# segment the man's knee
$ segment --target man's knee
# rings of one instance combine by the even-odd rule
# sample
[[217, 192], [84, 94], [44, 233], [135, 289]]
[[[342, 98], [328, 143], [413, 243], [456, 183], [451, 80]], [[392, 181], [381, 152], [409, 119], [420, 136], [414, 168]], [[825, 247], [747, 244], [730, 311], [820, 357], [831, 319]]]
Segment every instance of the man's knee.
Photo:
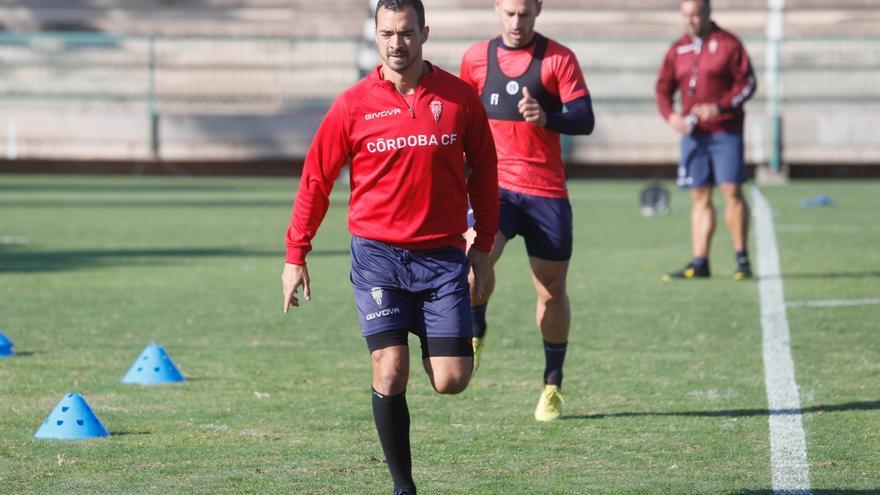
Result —
[[539, 299], [545, 303], [552, 303], [558, 301], [563, 301], [567, 296], [567, 262], [549, 262], [533, 258], [532, 263], [533, 275]]
[[441, 394], [457, 394], [463, 392], [467, 387], [469, 383], [473, 368], [473, 363], [472, 358], [468, 357], [447, 356], [436, 356], [425, 359], [424, 363], [434, 390]]
[[725, 183], [720, 186], [721, 191], [728, 205], [735, 205], [741, 204], [745, 202], [744, 198], [742, 194], [742, 190], [739, 184], [731, 183]]
[[443, 394], [447, 394], [451, 395], [463, 392], [468, 386], [470, 378], [470, 372], [467, 373], [461, 372], [459, 373], [445, 373], [440, 376], [436, 375], [433, 377], [432, 384], [436, 392]]
[[[395, 395], [401, 393], [406, 389], [408, 376], [408, 355], [403, 355], [398, 352], [391, 352], [386, 349], [373, 351], [372, 357], [373, 371], [373, 387], [380, 393], [387, 395]], [[409, 348], [404, 348], [407, 353]]]
[[407, 382], [407, 378], [405, 374], [397, 371], [383, 370], [378, 373], [374, 373], [373, 386], [377, 391], [385, 395], [396, 395], [402, 392], [406, 389]]
[[706, 187], [704, 188], [696, 188], [691, 190], [692, 205], [696, 208], [702, 208], [711, 207], [712, 203], [712, 187]]
[[564, 300], [567, 296], [566, 284], [565, 277], [560, 277], [540, 282], [541, 288], [538, 292], [539, 298], [545, 303], [552, 303]]

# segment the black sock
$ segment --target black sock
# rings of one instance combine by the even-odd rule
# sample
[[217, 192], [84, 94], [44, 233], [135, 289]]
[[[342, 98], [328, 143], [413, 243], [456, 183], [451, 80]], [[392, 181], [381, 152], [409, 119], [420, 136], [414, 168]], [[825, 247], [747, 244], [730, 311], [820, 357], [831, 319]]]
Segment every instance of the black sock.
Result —
[[545, 341], [544, 340], [545, 362], [544, 380], [545, 384], [555, 385], [561, 387], [563, 376], [563, 365], [567, 349], [567, 342], [558, 344]]
[[749, 264], [749, 260], [747, 248], [740, 251], [736, 251], [735, 255], [736, 259], [736, 263], [739, 265]]
[[410, 444], [410, 417], [404, 392], [394, 396], [383, 395], [372, 389], [372, 404], [374, 419], [387, 464], [393, 481], [394, 489], [406, 489], [408, 494], [415, 495], [416, 493], [414, 481], [412, 477], [412, 468]]
[[695, 256], [692, 260], [691, 264], [696, 267], [700, 267], [705, 265], [709, 262], [707, 258]]
[[479, 338], [484, 338], [487, 328], [486, 315], [486, 311], [488, 303], [485, 303], [481, 305], [472, 307], [472, 312], [474, 325], [473, 328], [474, 337]]

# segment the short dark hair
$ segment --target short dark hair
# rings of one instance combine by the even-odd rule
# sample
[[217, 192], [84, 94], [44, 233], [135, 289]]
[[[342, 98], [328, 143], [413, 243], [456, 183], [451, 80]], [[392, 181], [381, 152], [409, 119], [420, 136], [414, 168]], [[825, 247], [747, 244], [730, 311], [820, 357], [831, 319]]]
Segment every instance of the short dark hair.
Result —
[[[697, 0], [701, 2], [705, 8], [707, 12], [711, 12], [711, 7], [710, 0]], [[696, 0], [682, 0], [683, 2], [686, 1], [698, 1]]]
[[412, 7], [416, 12], [420, 30], [424, 30], [426, 22], [425, 19], [425, 11], [424, 6], [421, 0], [378, 0], [374, 15], [374, 21], [376, 25], [378, 21], [378, 12], [381, 7], [395, 12], [399, 12], [403, 10], [407, 7]]

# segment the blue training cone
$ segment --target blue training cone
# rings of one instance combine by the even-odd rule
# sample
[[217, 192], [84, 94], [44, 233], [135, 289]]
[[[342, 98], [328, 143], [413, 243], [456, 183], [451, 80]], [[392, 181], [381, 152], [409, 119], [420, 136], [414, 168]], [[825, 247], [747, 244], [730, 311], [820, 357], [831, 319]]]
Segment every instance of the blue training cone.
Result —
[[69, 393], [64, 395], [59, 403], [49, 415], [35, 434], [35, 438], [69, 440], [108, 437], [109, 433], [82, 396], [75, 393]]
[[161, 345], [154, 343], [149, 343], [123, 378], [122, 383], [131, 384], [156, 384], [176, 382], [181, 382], [185, 380], [182, 374], [167, 354]]
[[2, 332], [0, 332], [0, 358], [14, 355], [13, 347], [14, 345], [12, 341]]

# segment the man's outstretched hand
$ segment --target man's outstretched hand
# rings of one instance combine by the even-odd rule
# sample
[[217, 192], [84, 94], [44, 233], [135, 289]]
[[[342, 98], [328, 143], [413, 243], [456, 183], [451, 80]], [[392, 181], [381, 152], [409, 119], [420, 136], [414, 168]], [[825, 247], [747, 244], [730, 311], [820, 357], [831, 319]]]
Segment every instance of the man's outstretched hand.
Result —
[[306, 265], [298, 265], [286, 263], [283, 270], [282, 277], [283, 294], [284, 298], [283, 307], [283, 312], [286, 314], [291, 306], [298, 307], [300, 302], [297, 296], [297, 291], [301, 285], [303, 289], [303, 295], [306, 300], [311, 300], [310, 283], [309, 275]]

